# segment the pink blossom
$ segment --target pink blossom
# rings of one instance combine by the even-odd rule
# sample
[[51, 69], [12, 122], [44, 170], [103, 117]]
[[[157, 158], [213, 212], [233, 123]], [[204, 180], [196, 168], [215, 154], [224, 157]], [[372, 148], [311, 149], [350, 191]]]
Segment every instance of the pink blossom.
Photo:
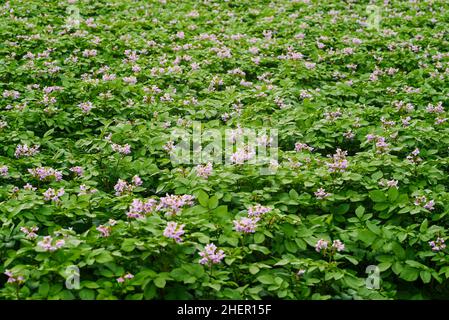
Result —
[[248, 217], [257, 217], [261, 216], [266, 213], [270, 212], [272, 209], [268, 207], [263, 206], [259, 204], [257, 204], [253, 206], [248, 208]]
[[182, 242], [181, 236], [186, 232], [183, 229], [185, 225], [184, 224], [180, 225], [179, 225], [175, 222], [168, 222], [168, 223], [163, 233], [163, 234], [165, 237], [174, 239], [175, 241], [179, 243]]
[[438, 237], [435, 241], [430, 241], [429, 244], [431, 247], [432, 251], [436, 251], [437, 252], [442, 250], [446, 248], [446, 246], [445, 242], [443, 238]]
[[314, 191], [314, 195], [315, 195], [317, 199], [323, 199], [331, 195], [329, 194], [331, 193], [326, 193], [324, 188], [319, 188], [315, 193]]
[[204, 250], [198, 253], [202, 257], [199, 261], [199, 263], [203, 265], [206, 264], [212, 265], [213, 264], [217, 264], [221, 262], [221, 261], [225, 256], [224, 251], [222, 250], [218, 250], [217, 252], [217, 248], [213, 243], [209, 243], [211, 244], [206, 245]]
[[257, 222], [259, 221], [259, 217], [255, 217], [247, 218], [249, 217], [244, 217], [233, 221], [235, 230], [238, 232], [249, 233], [254, 233], [257, 226]]

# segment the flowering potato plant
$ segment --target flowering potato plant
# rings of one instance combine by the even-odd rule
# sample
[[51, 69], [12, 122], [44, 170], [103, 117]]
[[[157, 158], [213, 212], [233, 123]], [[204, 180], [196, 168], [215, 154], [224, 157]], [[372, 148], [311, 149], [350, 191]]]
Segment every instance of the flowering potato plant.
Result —
[[[421, 299], [448, 297], [449, 260], [446, 246], [449, 203], [449, 132], [447, 107], [449, 98], [448, 3], [444, 1], [324, 1], [312, 0], [240, 1], [12, 0], [0, 3], [0, 299]], [[205, 150], [221, 151], [230, 144], [230, 154], [217, 157], [202, 157]], [[193, 140], [189, 161], [177, 161], [180, 151]], [[269, 161], [263, 165], [254, 160], [269, 147]], [[266, 132], [244, 140], [246, 132]]]

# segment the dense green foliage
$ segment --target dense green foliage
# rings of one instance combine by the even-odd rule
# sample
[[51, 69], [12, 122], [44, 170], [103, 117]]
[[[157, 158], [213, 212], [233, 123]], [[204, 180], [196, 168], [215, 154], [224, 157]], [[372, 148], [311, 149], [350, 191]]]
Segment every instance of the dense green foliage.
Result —
[[[446, 1], [385, 1], [372, 8], [367, 1], [255, 1], [170, 1], [90, 0], [68, 1], [12, 0], [0, 5], [0, 242], [0, 299], [423, 299], [448, 297], [449, 258], [443, 241], [447, 238], [449, 139], [447, 116], [449, 59], [448, 49], [449, 5]], [[173, 128], [191, 129], [195, 120], [205, 129], [272, 128], [278, 131], [278, 163], [274, 174], [261, 175], [259, 165], [214, 163], [211, 168], [169, 161]], [[255, 232], [238, 232], [234, 222], [260, 209], [264, 211], [256, 222]], [[211, 242], [224, 254], [215, 262], [199, 263], [201, 251]], [[66, 288], [67, 267], [74, 265], [80, 269], [80, 288]], [[381, 280], [379, 289], [366, 287], [367, 266], [377, 266]], [[172, 221], [185, 230], [170, 238], [167, 226]]]

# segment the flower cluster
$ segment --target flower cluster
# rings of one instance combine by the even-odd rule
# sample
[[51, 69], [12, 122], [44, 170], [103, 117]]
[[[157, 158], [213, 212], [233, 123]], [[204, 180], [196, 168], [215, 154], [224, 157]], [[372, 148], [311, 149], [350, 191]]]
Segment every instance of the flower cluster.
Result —
[[194, 196], [190, 195], [168, 195], [168, 194], [164, 197], [160, 198], [159, 203], [156, 209], [159, 210], [164, 211], [166, 216], [169, 216], [177, 214], [183, 207], [187, 206], [191, 206], [194, 204], [193, 199], [194, 201]]
[[232, 163], [242, 165], [240, 164], [244, 164], [244, 162], [252, 159], [255, 155], [255, 151], [250, 148], [247, 146], [245, 146], [245, 147], [237, 149], [237, 151], [230, 156], [230, 159]]
[[398, 180], [391, 180], [383, 179], [379, 181], [379, 185], [383, 187], [386, 187], [393, 188], [391, 187], [398, 188]]
[[421, 206], [426, 209], [430, 211], [433, 211], [434, 209], [435, 201], [433, 200], [428, 201], [426, 196], [417, 196], [414, 201], [414, 204], [417, 206]]
[[327, 164], [329, 172], [333, 173], [338, 172], [345, 172], [348, 166], [348, 162], [346, 158], [347, 154], [347, 151], [342, 151], [341, 149], [337, 149], [335, 154], [332, 157], [332, 162], [328, 163]]
[[303, 150], [313, 151], [314, 149], [315, 148], [311, 147], [304, 143], [297, 142], [296, 144], [295, 142], [295, 151], [298, 152], [302, 151]]
[[82, 110], [83, 113], [89, 113], [93, 107], [93, 106], [92, 102], [88, 101], [86, 102], [81, 103], [77, 106]]
[[13, 283], [20, 284], [25, 281], [23, 276], [15, 276], [12, 271], [8, 270], [5, 270], [4, 274], [9, 277], [8, 278], [7, 283]]
[[37, 190], [37, 188], [32, 186], [30, 183], [28, 183], [24, 185], [23, 188], [24, 190], [29, 191], [33, 191]]
[[419, 157], [420, 151], [418, 148], [415, 148], [415, 150], [411, 152], [411, 154], [407, 156], [407, 160], [411, 162], [412, 163], [416, 164], [422, 161], [423, 160]]
[[130, 184], [124, 180], [120, 179], [117, 182], [115, 186], [114, 185], [115, 195], [118, 196], [125, 194], [123, 193], [131, 192], [133, 191], [135, 187], [139, 186], [143, 183], [142, 182], [140, 178], [141, 177], [135, 176], [132, 179], [132, 184]]
[[183, 241], [181, 238], [181, 237], [185, 232], [183, 229], [185, 225], [184, 224], [180, 225], [179, 225], [175, 222], [168, 222], [163, 234], [165, 237], [174, 239], [177, 243], [181, 243]]
[[38, 236], [36, 232], [40, 229], [36, 226], [31, 226], [33, 227], [21, 227], [20, 230], [21, 231], [26, 235], [26, 238], [31, 240], [36, 238]]
[[50, 188], [43, 193], [44, 199], [48, 201], [59, 202], [60, 200], [59, 198], [65, 194], [65, 192], [64, 188], [61, 188], [57, 190]]
[[315, 195], [317, 199], [323, 199], [330, 196], [332, 194], [325, 192], [325, 188], [319, 188], [315, 193], [314, 191], [314, 195]]
[[262, 215], [271, 211], [272, 209], [273, 208], [266, 207], [259, 204], [257, 204], [248, 208], [248, 217], [258, 217]]
[[71, 167], [69, 170], [79, 176], [82, 176], [84, 172], [83, 168], [79, 166], [74, 166], [76, 167]]
[[217, 252], [217, 248], [215, 244], [211, 243], [207, 245], [206, 245], [203, 251], [199, 252], [200, 257], [202, 258], [198, 262], [203, 265], [208, 264], [208, 265], [217, 264], [221, 262], [221, 261], [225, 256], [224, 251], [222, 250], [218, 250]]
[[272, 211], [272, 208], [263, 206], [259, 204], [254, 205], [248, 208], [248, 217], [242, 217], [233, 221], [235, 231], [245, 233], [254, 233], [257, 227], [257, 223], [265, 213]]
[[121, 145], [120, 145], [113, 143], [111, 145], [113, 151], [118, 152], [118, 153], [126, 155], [131, 153], [131, 147], [129, 144]]
[[81, 184], [79, 187], [80, 193], [79, 191], [78, 196], [90, 194], [96, 193], [98, 190], [94, 188], [92, 188], [84, 184]]
[[383, 153], [387, 152], [389, 148], [389, 144], [386, 142], [384, 137], [379, 137], [381, 136], [377, 137], [377, 140], [375, 145], [377, 154], [378, 153]]
[[237, 232], [248, 233], [254, 233], [256, 229], [257, 225], [257, 222], [261, 219], [257, 217], [251, 218], [247, 217], [243, 217], [241, 218], [233, 221], [234, 227]]
[[134, 199], [127, 213], [128, 218], [141, 218], [146, 214], [152, 212], [153, 212], [156, 207], [157, 201], [154, 199], [148, 199], [147, 201], [143, 202], [142, 200], [138, 199]]
[[198, 165], [196, 168], [196, 172], [197, 176], [207, 179], [212, 173], [213, 169], [212, 166], [212, 162], [211, 164], [210, 162], [205, 165]]
[[438, 237], [435, 241], [430, 241], [429, 244], [431, 247], [432, 251], [436, 251], [437, 252], [442, 250], [447, 247], [446, 246], [445, 242], [443, 238]]
[[9, 168], [5, 165], [1, 166], [0, 167], [0, 176], [5, 177], [7, 177]]
[[37, 244], [39, 247], [45, 251], [49, 251], [51, 252], [56, 251], [56, 250], [61, 248], [65, 245], [65, 241], [64, 239], [60, 239], [55, 241], [54, 240], [51, 236], [45, 236], [41, 242], [40, 240]]
[[48, 180], [52, 178], [53, 178], [57, 181], [60, 181], [62, 178], [62, 173], [52, 168], [41, 167], [37, 167], [39, 168], [28, 169], [28, 172], [34, 177], [39, 179], [40, 180]]
[[135, 277], [134, 276], [134, 275], [128, 272], [124, 275], [116, 279], [117, 282], [119, 283], [123, 283], [127, 280], [129, 280]]
[[331, 247], [329, 247], [329, 241], [323, 239], [319, 239], [316, 244], [314, 249], [318, 252], [323, 252], [324, 255], [328, 254], [330, 255], [334, 255], [336, 251], [337, 252], [341, 252], [345, 249], [345, 245], [339, 240], [334, 240]]
[[109, 219], [108, 223], [104, 225], [100, 225], [95, 229], [100, 232], [102, 237], [106, 237], [110, 236], [111, 230], [112, 232], [112, 226], [114, 226], [117, 222], [117, 221], [113, 219]]
[[16, 154], [14, 154], [16, 158], [23, 157], [28, 157], [36, 155], [38, 152], [39, 154], [39, 145], [37, 145], [30, 147], [26, 144], [21, 145], [20, 143], [16, 148], [15, 153]]

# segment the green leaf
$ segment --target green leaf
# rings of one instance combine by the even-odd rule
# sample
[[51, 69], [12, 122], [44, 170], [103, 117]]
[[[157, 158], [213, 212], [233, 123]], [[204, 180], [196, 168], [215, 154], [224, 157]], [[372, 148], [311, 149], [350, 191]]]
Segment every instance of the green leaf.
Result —
[[371, 177], [372, 179], [376, 181], [383, 177], [383, 172], [379, 171], [376, 171], [378, 172], [372, 174]]
[[344, 214], [349, 211], [350, 205], [348, 204], [341, 204], [335, 209], [335, 213], [338, 214]]
[[421, 225], [419, 230], [421, 233], [425, 233], [427, 231], [428, 227], [428, 220], [426, 219], [425, 218]]
[[199, 190], [197, 193], [197, 198], [200, 204], [204, 207], [208, 207], [209, 197], [207, 193], [202, 190]]
[[218, 202], [218, 197], [215, 195], [211, 197], [208, 202], [208, 207], [209, 209], [213, 209], [217, 208], [219, 201]]
[[47, 297], [49, 292], [50, 286], [48, 282], [42, 282], [44, 283], [40, 283], [39, 287], [38, 292], [41, 297], [45, 298]]
[[122, 244], [120, 249], [126, 252], [130, 252], [134, 250], [137, 239], [125, 239]]
[[95, 257], [96, 262], [101, 263], [106, 263], [112, 261], [113, 261], [113, 257], [111, 256], [109, 252], [104, 251], [99, 254], [99, 255]]
[[398, 189], [394, 187], [393, 187], [388, 190], [388, 197], [389, 201], [393, 203], [394, 202], [395, 202], [399, 195]]
[[86, 281], [82, 282], [82, 287], [90, 288], [91, 289], [95, 289], [100, 288], [100, 285], [97, 283], [93, 281]]
[[429, 283], [431, 279], [431, 273], [429, 271], [425, 271], [425, 270], [420, 272], [420, 276], [423, 282], [425, 283]]
[[420, 273], [419, 274], [419, 270], [416, 269], [408, 266], [406, 266], [401, 270], [400, 274], [400, 278], [407, 281], [411, 282], [415, 281], [418, 277]]
[[299, 196], [298, 192], [296, 190], [292, 189], [291, 189], [289, 193], [290, 198], [293, 200], [298, 200]]
[[260, 275], [262, 276], [257, 277], [257, 280], [263, 284], [272, 284], [274, 283], [274, 279], [273, 276], [266, 274], [264, 275]]
[[166, 279], [164, 278], [159, 277], [155, 279], [154, 280], [154, 284], [159, 288], [164, 288], [166, 284]]
[[250, 244], [252, 245], [249, 245], [249, 248], [253, 250], [261, 252], [267, 255], [270, 253], [270, 250], [266, 247], [254, 244]]
[[387, 199], [383, 191], [379, 190], [374, 190], [369, 192], [369, 197], [375, 202], [385, 202]]
[[381, 211], [385, 210], [390, 207], [390, 204], [388, 203], [376, 203], [373, 207], [374, 210], [377, 211]]
[[83, 300], [94, 300], [95, 298], [95, 291], [90, 289], [84, 289], [86, 288], [82, 289], [81, 289], [79, 293], [79, 297]]
[[398, 258], [403, 259], [405, 258], [405, 251], [402, 247], [398, 242], [393, 242], [391, 246], [392, 247], [392, 251], [395, 253]]
[[359, 261], [358, 263], [357, 259], [353, 258], [353, 257], [345, 255], [344, 257], [353, 264], [356, 265], [358, 265]]
[[390, 262], [383, 262], [379, 264], [378, 265], [379, 271], [382, 272], [387, 270], [391, 267], [392, 263]]
[[368, 245], [370, 245], [373, 243], [377, 236], [371, 231], [367, 229], [363, 229], [365, 230], [360, 230], [359, 229], [357, 238], [362, 241]]
[[259, 244], [264, 242], [265, 238], [265, 235], [262, 233], [259, 232], [254, 234], [254, 242]]
[[365, 211], [365, 208], [362, 206], [358, 206], [356, 210], [355, 211], [356, 214], [358, 218], [361, 218], [363, 215]]
[[251, 265], [249, 268], [249, 272], [252, 274], [256, 274], [258, 273], [260, 269], [256, 266], [255, 265]]

